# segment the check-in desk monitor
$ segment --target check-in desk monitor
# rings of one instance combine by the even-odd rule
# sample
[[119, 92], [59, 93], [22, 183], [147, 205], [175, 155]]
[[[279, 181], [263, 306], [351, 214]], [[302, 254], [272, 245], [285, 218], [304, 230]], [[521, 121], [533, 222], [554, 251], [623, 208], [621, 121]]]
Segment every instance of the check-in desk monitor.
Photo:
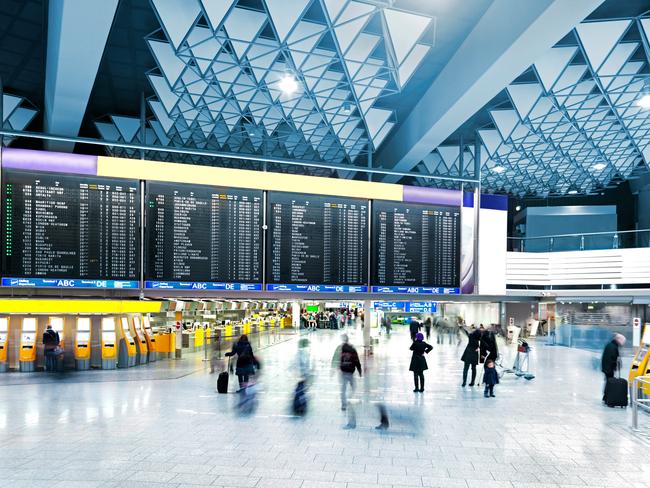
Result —
[[19, 365], [20, 371], [29, 372], [34, 371], [35, 367], [36, 357], [37, 320], [35, 317], [27, 317], [22, 319], [21, 330], [21, 335], [19, 357]]
[[74, 350], [75, 364], [77, 370], [85, 370], [90, 368], [91, 346], [91, 320], [87, 317], [78, 317], [77, 322]]
[[137, 364], [143, 364], [147, 362], [148, 358], [148, 349], [145, 335], [143, 330], [140, 316], [135, 315], [132, 320], [133, 329], [132, 330], [136, 344], [137, 358]]
[[121, 330], [118, 357], [118, 367], [122, 368], [135, 366], [136, 362], [136, 345], [130, 330], [128, 317], [120, 317]]
[[150, 319], [146, 314], [143, 318], [143, 326], [144, 330], [145, 338], [147, 342], [148, 350], [148, 362], [156, 361], [158, 354], [156, 346], [156, 339], [151, 327]]
[[103, 317], [101, 320], [101, 346], [102, 368], [105, 369], [115, 369], [116, 365], [116, 340], [115, 317]]
[[0, 372], [6, 372], [8, 369], [8, 331], [9, 321], [8, 317], [0, 317]]

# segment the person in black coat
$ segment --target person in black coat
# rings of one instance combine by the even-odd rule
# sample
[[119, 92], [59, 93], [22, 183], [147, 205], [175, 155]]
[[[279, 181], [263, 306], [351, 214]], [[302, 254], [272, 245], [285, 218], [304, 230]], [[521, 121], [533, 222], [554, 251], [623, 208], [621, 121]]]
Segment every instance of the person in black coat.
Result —
[[428, 369], [427, 361], [424, 355], [429, 353], [434, 347], [423, 341], [424, 337], [423, 334], [418, 332], [414, 341], [410, 348], [413, 352], [409, 370], [413, 372], [415, 388], [414, 392], [424, 392], [424, 371]]
[[[615, 334], [614, 338], [606, 345], [603, 351], [601, 362], [601, 370], [605, 376], [605, 385], [608, 379], [613, 378], [615, 373], [619, 366], [620, 351], [619, 348], [625, 344], [626, 338], [621, 334]], [[605, 398], [603, 394], [603, 402]]]
[[226, 357], [237, 355], [236, 370], [236, 374], [238, 378], [240, 389], [243, 389], [247, 387], [250, 376], [255, 375], [255, 369], [259, 367], [259, 363], [253, 354], [253, 350], [246, 334], [245, 334], [240, 337], [237, 343], [235, 343], [231, 351], [225, 354]]
[[416, 334], [420, 331], [421, 327], [421, 324], [414, 318], [410, 320], [409, 328], [412, 342], [416, 340]]
[[479, 362], [479, 358], [481, 335], [481, 331], [478, 328], [468, 335], [468, 343], [462, 356], [461, 359], [464, 363], [463, 376], [463, 381], [462, 386], [465, 387], [467, 379], [468, 371], [471, 365], [472, 372], [471, 381], [469, 386], [474, 386], [476, 378], [476, 367]]
[[496, 361], [498, 357], [498, 350], [497, 341], [495, 333], [491, 330], [487, 330], [481, 335], [480, 346], [480, 354], [482, 362], [486, 362], [490, 360]]

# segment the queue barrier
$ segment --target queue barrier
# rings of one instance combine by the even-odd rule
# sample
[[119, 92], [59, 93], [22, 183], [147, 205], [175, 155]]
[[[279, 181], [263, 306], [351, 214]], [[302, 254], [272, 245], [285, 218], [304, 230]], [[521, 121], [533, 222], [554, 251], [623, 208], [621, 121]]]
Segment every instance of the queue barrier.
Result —
[[632, 399], [631, 403], [632, 409], [632, 426], [633, 430], [637, 431], [639, 430], [638, 426], [639, 410], [643, 410], [650, 413], [650, 375], [646, 376], [639, 376], [635, 377], [632, 386]]

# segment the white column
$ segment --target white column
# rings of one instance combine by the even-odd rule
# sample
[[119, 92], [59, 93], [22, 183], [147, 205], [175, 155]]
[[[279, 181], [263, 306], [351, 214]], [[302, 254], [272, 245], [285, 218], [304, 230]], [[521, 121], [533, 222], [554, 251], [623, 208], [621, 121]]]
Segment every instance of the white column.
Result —
[[300, 328], [300, 316], [301, 306], [299, 302], [293, 302], [291, 307], [292, 315], [292, 324], [294, 329], [299, 330]]
[[364, 319], [363, 336], [364, 348], [367, 352], [371, 352], [371, 335], [370, 333], [372, 320], [371, 319], [371, 315], [372, 311], [371, 306], [371, 301], [366, 299], [363, 303], [364, 309]]

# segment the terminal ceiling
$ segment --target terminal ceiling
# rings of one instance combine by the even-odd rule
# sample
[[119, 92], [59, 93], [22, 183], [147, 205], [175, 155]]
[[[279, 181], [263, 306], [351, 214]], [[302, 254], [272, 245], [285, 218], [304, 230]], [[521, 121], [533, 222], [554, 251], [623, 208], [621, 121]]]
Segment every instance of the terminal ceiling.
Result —
[[[539, 16], [488, 23], [515, 3], [511, 0], [290, 0], [108, 0], [71, 9], [68, 0], [57, 11], [54, 0], [5, 0], [0, 7], [0, 73], [4, 89], [4, 129], [101, 139], [106, 142], [191, 149], [196, 155], [147, 150], [146, 158], [258, 168], [262, 164], [246, 160], [246, 155], [321, 163], [321, 167], [273, 165], [269, 169], [352, 178], [367, 178], [360, 170], [370, 165], [411, 175], [383, 179], [411, 184], [459, 187], [457, 181], [433, 180], [426, 176], [476, 178], [474, 157], [478, 150], [482, 185], [488, 191], [538, 195], [593, 192], [633, 177], [646, 169], [650, 153], [650, 112], [637, 104], [649, 89], [650, 4], [646, 1], [576, 0], [574, 12], [562, 16], [568, 27], [558, 36], [548, 11], [568, 5], [560, 0], [540, 0]], [[503, 76], [493, 78], [483, 97], [459, 110], [460, 102], [451, 99], [444, 129], [416, 141], [421, 152], [405, 157], [400, 146], [409, 143], [403, 130], [428, 101], [433, 86], [441, 99], [454, 87], [441, 84], [445, 77], [456, 81], [471, 59], [455, 59], [482, 28], [486, 35], [473, 48], [479, 58], [491, 37], [541, 32], [524, 55], [507, 49], [494, 54], [512, 61]], [[36, 142], [15, 134], [4, 137], [4, 144], [28, 146]], [[110, 144], [105, 150], [114, 155], [141, 155], [137, 150]], [[239, 159], [207, 158], [201, 151], [237, 154]], [[70, 142], [48, 142], [46, 149], [73, 150]], [[295, 80], [296, 90], [286, 90], [286, 79]], [[99, 150], [94, 146], [77, 145], [77, 151]], [[486, 83], [477, 76], [474, 86]]]

